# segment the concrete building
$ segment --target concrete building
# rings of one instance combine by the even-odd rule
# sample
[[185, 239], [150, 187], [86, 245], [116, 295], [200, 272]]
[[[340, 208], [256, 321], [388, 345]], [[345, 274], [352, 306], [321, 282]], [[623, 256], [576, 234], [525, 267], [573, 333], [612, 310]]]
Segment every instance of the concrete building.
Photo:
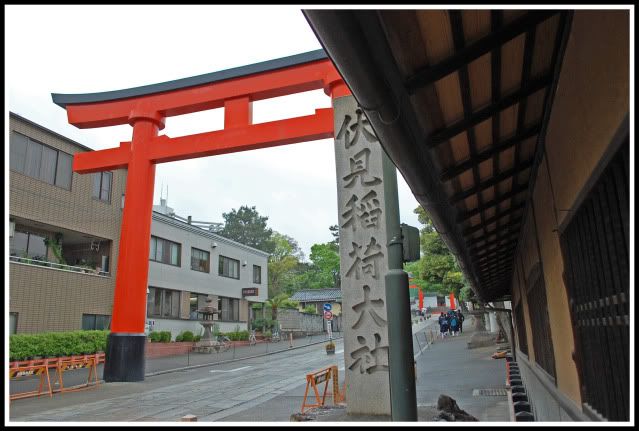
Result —
[[[72, 173], [72, 157], [75, 153], [93, 150], [11, 112], [10, 117], [10, 202], [9, 263], [10, 333], [28, 333], [85, 329], [109, 329], [113, 302], [126, 178], [126, 170], [83, 175]], [[164, 202], [154, 208], [151, 233], [147, 316], [152, 330], [171, 330], [173, 337], [184, 330], [200, 333], [197, 310], [204, 305], [206, 296], [211, 294], [218, 311], [219, 328], [222, 332], [248, 328], [248, 323], [253, 317], [252, 303], [263, 303], [267, 297], [267, 264], [268, 254], [217, 235], [197, 222], [177, 216]]]
[[[514, 330], [507, 332], [536, 421], [629, 421], [631, 414], [631, 357], [630, 326], [631, 196], [630, 91], [630, 12], [626, 10], [510, 10], [303, 11], [310, 25], [364, 111], [379, 140], [454, 255], [480, 304], [493, 303], [506, 326], [514, 325]], [[492, 312], [488, 322], [492, 328], [498, 319]]]
[[9, 255], [8, 259], [9, 281], [10, 333], [21, 333], [108, 328], [110, 319], [116, 273], [122, 209], [122, 200], [126, 179], [126, 170], [86, 175], [72, 173], [72, 155], [92, 150], [14, 113], [9, 114], [10, 171], [9, 175]]
[[186, 330], [199, 334], [203, 328], [198, 322], [203, 317], [196, 312], [203, 307], [207, 296], [212, 296], [214, 305], [219, 312], [215, 317], [220, 331], [247, 330], [249, 322], [254, 318], [252, 305], [256, 303], [263, 304], [267, 297], [267, 273], [268, 253], [264, 252], [228, 239], [214, 233], [215, 224], [191, 221], [190, 217], [184, 218], [179, 216], [161, 199], [160, 205], [155, 205], [152, 217], [147, 304], [147, 317], [150, 330], [171, 330], [173, 337]]

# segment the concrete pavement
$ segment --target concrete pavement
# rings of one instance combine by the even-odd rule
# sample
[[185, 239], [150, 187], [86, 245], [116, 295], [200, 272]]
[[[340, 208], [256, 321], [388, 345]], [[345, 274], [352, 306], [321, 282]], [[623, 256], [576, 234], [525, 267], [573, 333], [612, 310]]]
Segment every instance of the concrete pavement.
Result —
[[[306, 372], [335, 364], [343, 368], [343, 355], [327, 356], [322, 343], [261, 357], [148, 377], [143, 382], [129, 383], [108, 383], [89, 390], [55, 395], [51, 398], [47, 397], [31, 398], [13, 401], [10, 406], [10, 417], [12, 421], [64, 421], [83, 422], [106, 421], [179, 421], [185, 414], [193, 414], [203, 421], [215, 421], [268, 400], [304, 383]], [[338, 352], [343, 349], [341, 340], [336, 340], [336, 348]], [[284, 420], [288, 420], [289, 413]]]
[[[289, 421], [292, 414], [300, 411], [305, 388], [305, 373], [334, 364], [338, 365], [342, 382], [344, 374], [343, 341], [337, 339], [335, 356], [327, 356], [321, 343], [258, 358], [243, 359], [213, 366], [207, 366], [148, 377], [144, 382], [103, 384], [97, 389], [46, 397], [18, 400], [11, 403], [10, 416], [12, 421], [94, 422], [99, 421], [179, 421], [182, 416], [189, 414], [198, 415], [198, 421], [267, 422]], [[436, 320], [432, 319], [413, 325], [413, 338], [417, 373], [416, 388], [421, 420], [428, 420], [434, 411], [430, 406], [435, 405], [439, 394], [446, 394], [456, 399], [459, 406], [482, 421], [509, 421], [507, 396], [473, 396], [474, 389], [505, 389], [505, 362], [491, 359], [494, 347], [469, 350], [465, 346], [472, 332], [468, 329], [462, 336], [435, 341], [432, 345], [425, 345], [425, 333], [436, 328]], [[381, 421], [389, 418], [346, 416], [344, 409], [330, 411], [316, 419], [320, 421]]]

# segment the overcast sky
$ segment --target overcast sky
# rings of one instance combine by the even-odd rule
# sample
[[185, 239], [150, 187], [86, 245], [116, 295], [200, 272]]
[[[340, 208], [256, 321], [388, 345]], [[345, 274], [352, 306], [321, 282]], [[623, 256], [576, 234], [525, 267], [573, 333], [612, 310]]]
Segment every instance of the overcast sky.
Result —
[[[179, 79], [319, 49], [320, 45], [299, 8], [286, 6], [5, 6], [5, 116], [7, 125], [9, 110], [95, 150], [116, 147], [122, 141], [130, 141], [132, 129], [129, 125], [82, 130], [68, 124], [65, 110], [52, 103], [51, 93], [85, 93], [115, 90]], [[154, 203], [159, 203], [161, 185], [168, 194], [168, 203], [180, 216], [192, 215], [194, 220], [223, 222], [222, 214], [242, 205], [255, 206], [261, 215], [269, 216], [268, 225], [275, 230], [296, 238], [307, 257], [312, 245], [332, 240], [328, 227], [337, 223], [337, 197], [333, 140], [319, 140], [305, 143], [157, 165]], [[320, 90], [253, 103], [254, 122], [261, 122], [311, 114], [318, 108], [330, 107], [330, 98]], [[178, 117], [168, 117], [163, 133], [171, 137], [223, 128], [223, 111], [219, 109]], [[414, 210], [418, 204], [398, 172], [401, 221], [419, 227]], [[4, 153], [8, 161], [8, 145]]]

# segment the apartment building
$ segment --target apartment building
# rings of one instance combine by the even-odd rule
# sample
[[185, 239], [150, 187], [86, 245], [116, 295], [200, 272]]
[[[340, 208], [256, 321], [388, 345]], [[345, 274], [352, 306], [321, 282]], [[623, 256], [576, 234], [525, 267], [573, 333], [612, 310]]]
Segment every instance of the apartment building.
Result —
[[73, 154], [93, 150], [14, 113], [10, 113], [9, 124], [10, 163], [9, 182], [9, 263], [10, 333], [27, 333], [84, 329], [103, 329], [109, 326], [115, 282], [122, 212], [122, 202], [126, 181], [126, 169], [83, 176], [72, 172]]
[[[14, 113], [10, 113], [10, 144], [9, 259], [10, 333], [29, 333], [86, 329], [110, 329], [126, 181], [126, 169], [83, 175], [71, 172], [74, 153], [93, 150]], [[185, 330], [200, 333], [198, 310], [204, 305], [207, 296], [211, 295], [219, 312], [215, 317], [222, 332], [248, 328], [248, 323], [253, 317], [253, 303], [264, 303], [267, 297], [267, 264], [268, 254], [225, 238], [212, 232], [215, 223], [206, 226], [177, 215], [163, 201], [154, 208], [151, 233], [147, 315], [150, 330], [170, 330], [174, 336]]]

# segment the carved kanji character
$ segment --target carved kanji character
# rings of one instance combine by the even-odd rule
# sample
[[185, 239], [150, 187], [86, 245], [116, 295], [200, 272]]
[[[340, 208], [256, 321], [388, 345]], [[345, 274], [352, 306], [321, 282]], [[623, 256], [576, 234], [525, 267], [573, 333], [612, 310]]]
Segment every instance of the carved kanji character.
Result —
[[[368, 121], [365, 117], [361, 109], [357, 108], [356, 111], [357, 118], [355, 124], [350, 124], [352, 118], [350, 115], [346, 115], [338, 133], [336, 137], [337, 141], [343, 141], [346, 149], [349, 148], [357, 143], [361, 134], [368, 142], [374, 142], [378, 141], [376, 136], [365, 127], [369, 125]], [[351, 133], [354, 132], [353, 135], [351, 140]]]
[[374, 309], [384, 310], [384, 301], [380, 298], [372, 300], [370, 298], [370, 286], [364, 285], [363, 287], [364, 297], [363, 301], [351, 307], [356, 313], [360, 313], [358, 319], [353, 326], [353, 329], [358, 329], [362, 324], [364, 320], [364, 315], [366, 314], [370, 315], [373, 320], [378, 327], [382, 327], [387, 325], [387, 323]]
[[351, 188], [359, 177], [361, 186], [371, 186], [380, 184], [382, 180], [376, 176], [371, 178], [368, 174], [368, 166], [371, 149], [366, 148], [357, 153], [349, 160], [350, 166], [350, 173], [342, 179], [346, 181], [345, 188]]

